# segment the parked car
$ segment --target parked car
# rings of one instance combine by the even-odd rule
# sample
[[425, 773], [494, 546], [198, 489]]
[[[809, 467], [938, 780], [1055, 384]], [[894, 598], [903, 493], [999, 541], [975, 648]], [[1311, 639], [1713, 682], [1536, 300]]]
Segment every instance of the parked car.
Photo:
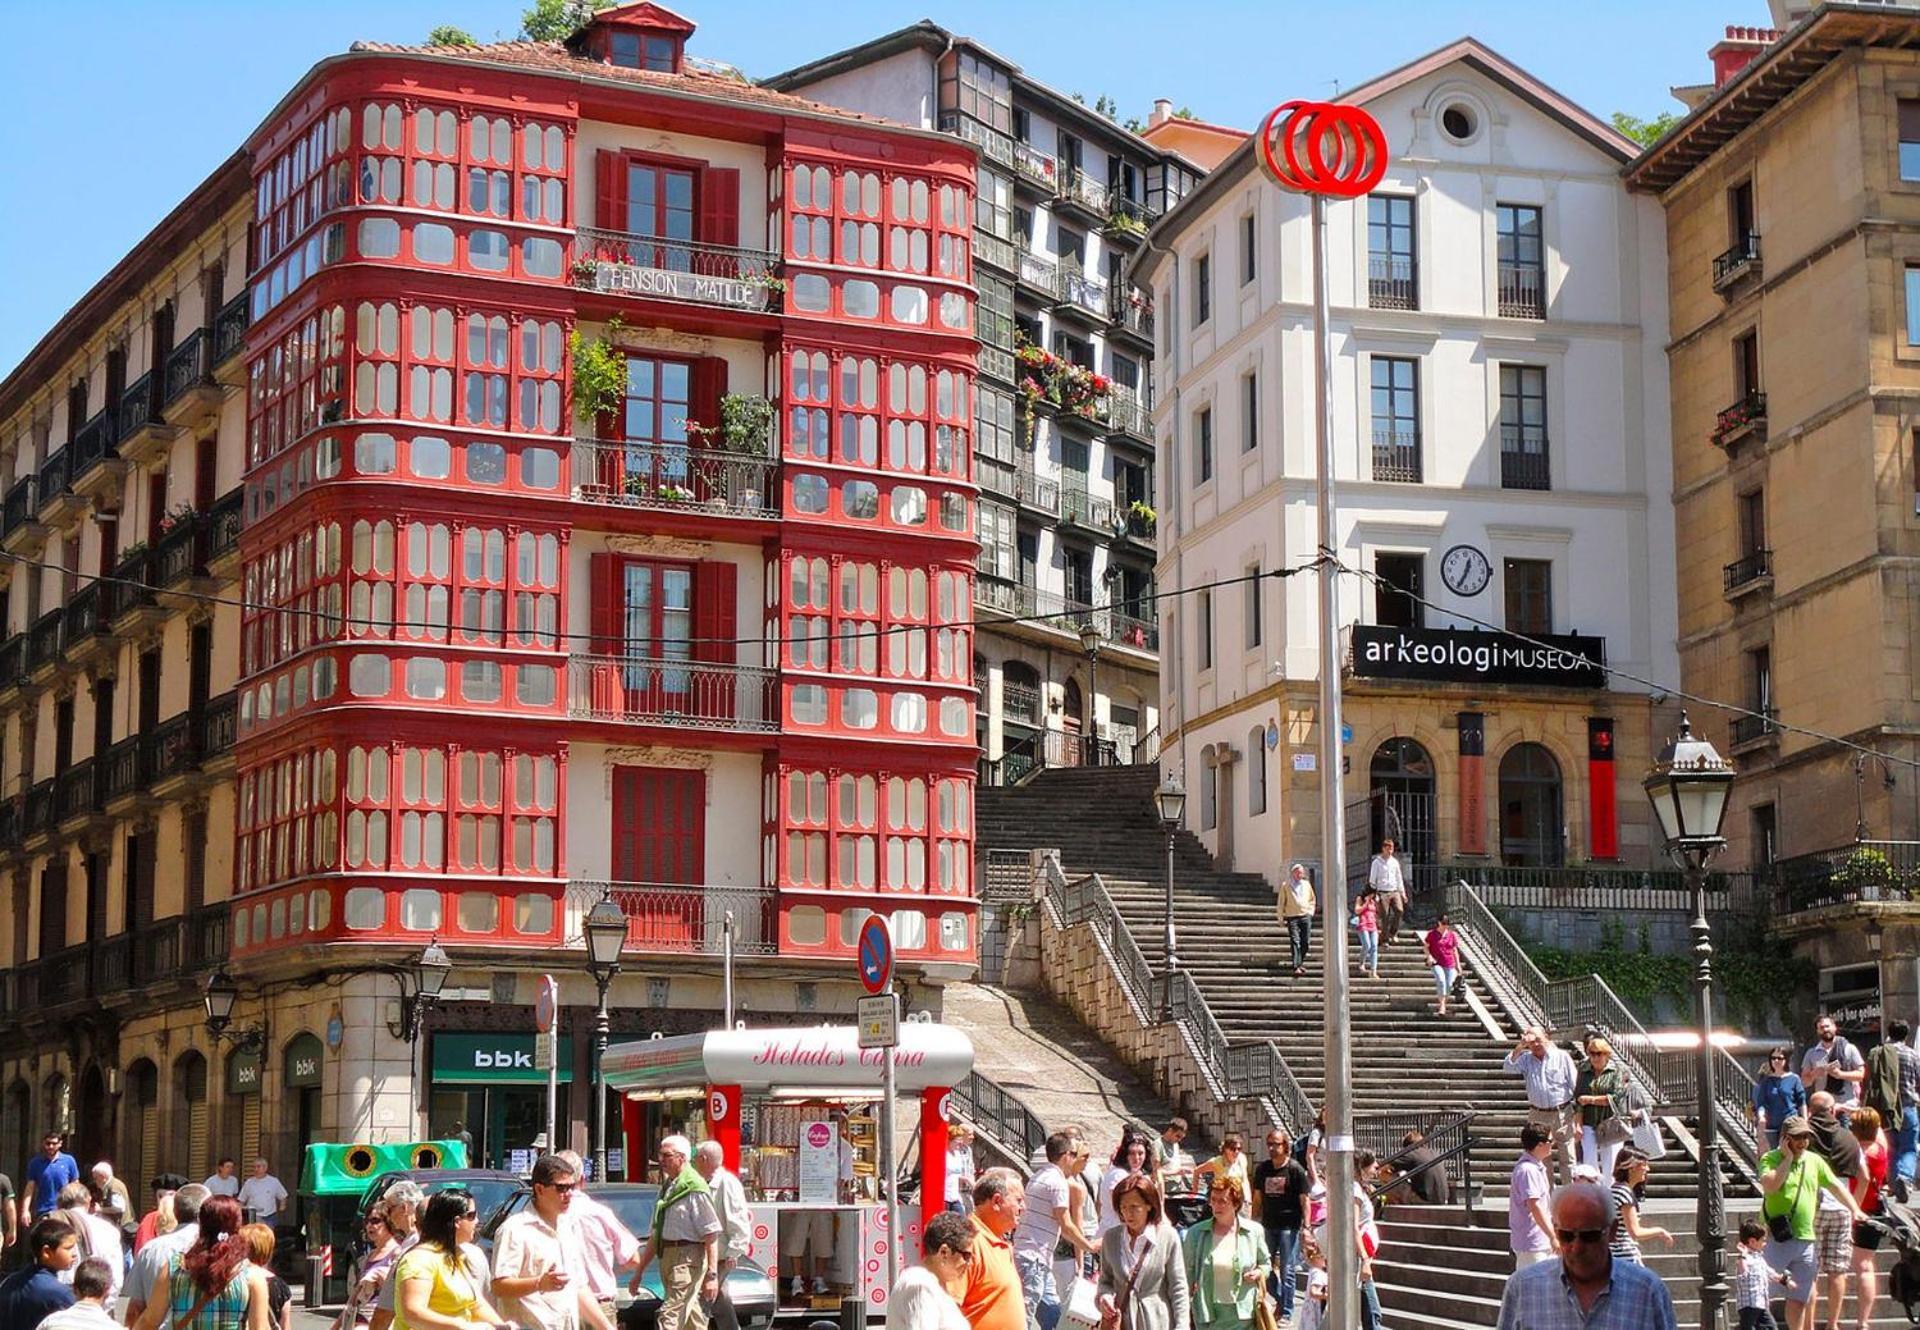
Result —
[[387, 1172], [376, 1177], [359, 1203], [352, 1242], [354, 1256], [357, 1260], [365, 1251], [364, 1221], [374, 1204], [392, 1187], [402, 1181], [412, 1182], [428, 1195], [455, 1188], [464, 1188], [473, 1194], [482, 1225], [526, 1183], [520, 1176], [503, 1170], [479, 1169], [425, 1169]]
[[[771, 1324], [778, 1307], [777, 1289], [772, 1278], [756, 1263], [744, 1259], [728, 1272], [725, 1286], [744, 1330], [763, 1330]], [[655, 1184], [611, 1183], [593, 1188], [591, 1195], [614, 1211], [623, 1225], [643, 1242], [650, 1229], [661, 1189]], [[657, 1261], [650, 1264], [643, 1277], [641, 1294], [636, 1298], [628, 1293], [628, 1275], [620, 1275], [616, 1298], [620, 1330], [652, 1330], [664, 1295]], [[483, 1222], [476, 1240], [491, 1262], [494, 1235], [501, 1223], [531, 1202], [531, 1188], [522, 1184]]]

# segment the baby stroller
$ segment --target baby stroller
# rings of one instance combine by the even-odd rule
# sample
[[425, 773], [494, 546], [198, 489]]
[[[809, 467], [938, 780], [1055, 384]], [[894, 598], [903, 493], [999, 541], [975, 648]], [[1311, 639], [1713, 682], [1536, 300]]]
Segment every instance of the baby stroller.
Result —
[[1883, 1194], [1882, 1213], [1875, 1220], [1888, 1235], [1899, 1258], [1889, 1273], [1888, 1285], [1890, 1296], [1901, 1304], [1910, 1322], [1920, 1325], [1920, 1213], [1906, 1184], [1903, 1180]]

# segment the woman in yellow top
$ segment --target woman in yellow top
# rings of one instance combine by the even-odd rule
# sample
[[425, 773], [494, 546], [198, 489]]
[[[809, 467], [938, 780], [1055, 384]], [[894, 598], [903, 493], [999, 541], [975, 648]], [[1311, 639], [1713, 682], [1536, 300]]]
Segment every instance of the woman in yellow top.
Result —
[[1249, 1166], [1245, 1155], [1242, 1137], [1236, 1133], [1229, 1133], [1223, 1139], [1220, 1154], [1204, 1163], [1196, 1171], [1196, 1178], [1203, 1190], [1208, 1190], [1229, 1177], [1237, 1182], [1245, 1211], [1246, 1201], [1252, 1194]]
[[477, 1325], [506, 1326], [510, 1324], [487, 1302], [481, 1283], [471, 1272], [461, 1248], [472, 1241], [479, 1213], [469, 1192], [447, 1189], [431, 1196], [418, 1222], [420, 1242], [398, 1261], [393, 1277], [397, 1284], [395, 1330], [468, 1330]]

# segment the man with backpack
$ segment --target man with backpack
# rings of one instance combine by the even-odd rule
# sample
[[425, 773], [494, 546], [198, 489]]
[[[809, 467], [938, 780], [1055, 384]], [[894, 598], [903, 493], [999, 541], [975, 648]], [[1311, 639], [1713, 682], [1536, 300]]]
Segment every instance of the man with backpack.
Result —
[[1806, 1050], [1800, 1069], [1801, 1078], [1810, 1095], [1823, 1090], [1833, 1095], [1836, 1107], [1835, 1115], [1843, 1126], [1860, 1100], [1861, 1084], [1866, 1076], [1865, 1062], [1858, 1049], [1838, 1033], [1834, 1018], [1823, 1014], [1816, 1023], [1817, 1042]]
[[1866, 1060], [1866, 1076], [1862, 1090], [1863, 1103], [1879, 1112], [1893, 1142], [1892, 1175], [1914, 1180], [1920, 1136], [1920, 1055], [1910, 1043], [1911, 1028], [1907, 1022], [1898, 1018], [1888, 1021], [1885, 1040], [1869, 1053]]

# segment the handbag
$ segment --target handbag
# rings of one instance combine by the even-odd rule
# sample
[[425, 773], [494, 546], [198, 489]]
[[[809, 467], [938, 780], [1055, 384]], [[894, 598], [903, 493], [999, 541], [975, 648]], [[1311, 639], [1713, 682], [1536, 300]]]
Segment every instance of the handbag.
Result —
[[1262, 1289], [1256, 1296], [1253, 1318], [1254, 1330], [1280, 1330], [1275, 1307], [1271, 1297]]
[[1636, 1149], [1651, 1160], [1664, 1158], [1667, 1153], [1665, 1142], [1658, 1125], [1644, 1109], [1635, 1114], [1631, 1131], [1631, 1139]]

